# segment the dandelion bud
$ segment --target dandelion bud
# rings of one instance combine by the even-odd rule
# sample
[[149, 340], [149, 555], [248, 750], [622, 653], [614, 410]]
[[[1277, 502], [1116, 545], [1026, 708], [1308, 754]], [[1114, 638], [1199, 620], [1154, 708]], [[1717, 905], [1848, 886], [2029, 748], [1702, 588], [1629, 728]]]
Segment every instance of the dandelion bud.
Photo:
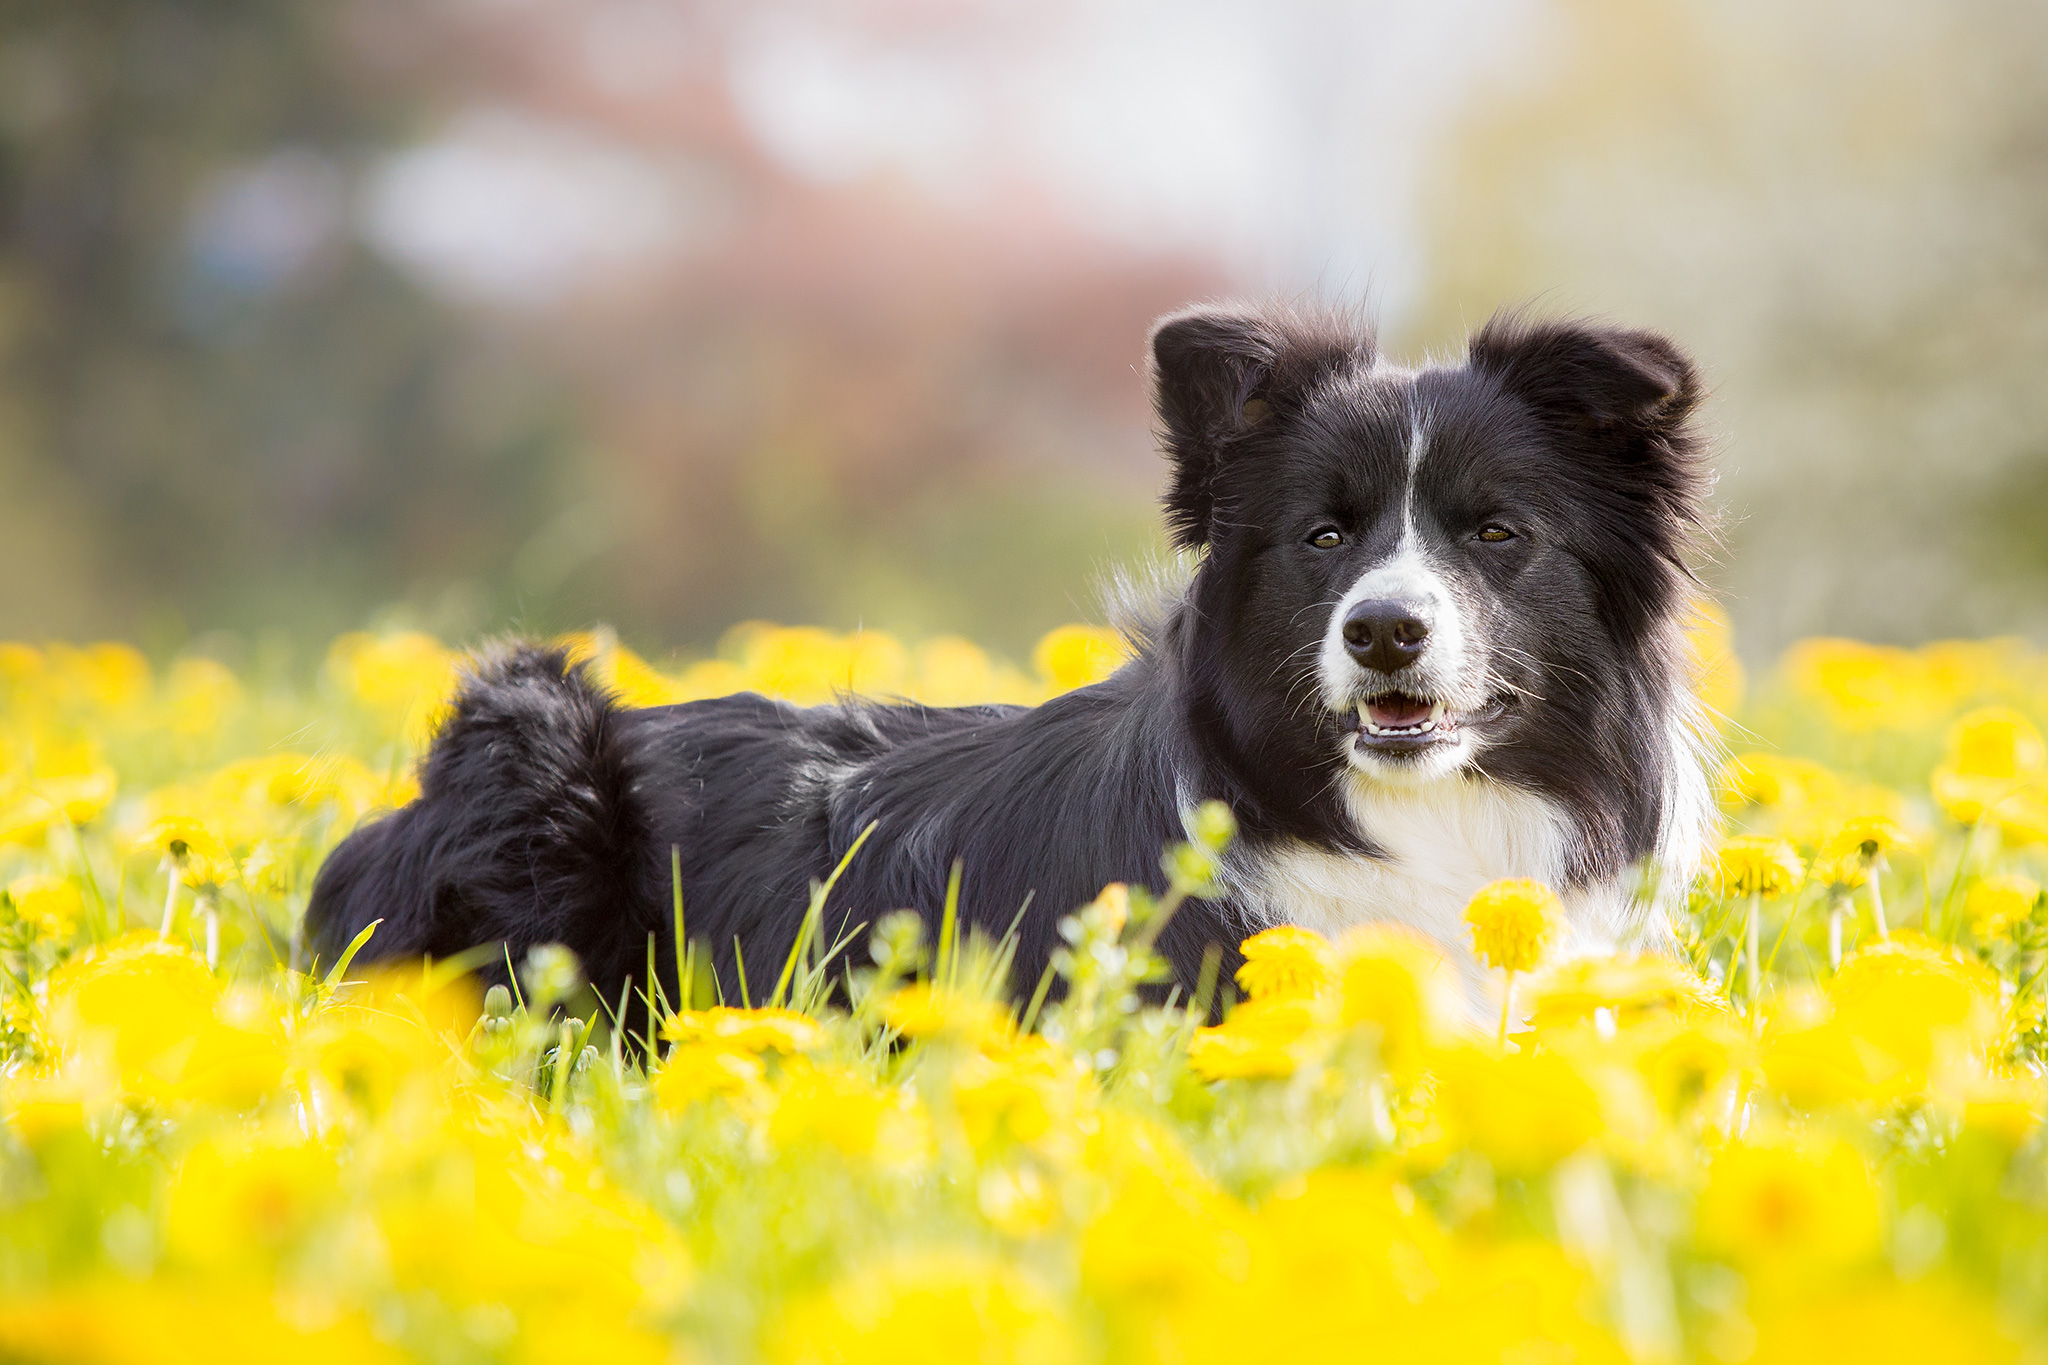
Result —
[[1190, 844], [1174, 844], [1162, 858], [1162, 867], [1173, 884], [1192, 895], [1205, 897], [1215, 893], [1214, 879], [1219, 867], [1217, 857], [1206, 849]]
[[531, 949], [521, 972], [528, 998], [535, 1009], [545, 1011], [574, 993], [583, 984], [580, 963], [572, 951], [561, 944], [544, 944]]
[[1198, 807], [1189, 825], [1190, 834], [1196, 843], [1213, 854], [1220, 854], [1236, 836], [1237, 824], [1231, 808], [1221, 800], [1209, 800]]
[[1562, 914], [1561, 902], [1549, 887], [1535, 879], [1500, 879], [1483, 886], [1469, 902], [1464, 917], [1472, 932], [1475, 952], [1490, 965], [1512, 972], [1526, 971], [1536, 966], [1555, 934]]
[[913, 910], [904, 909], [891, 912], [881, 917], [870, 940], [870, 956], [884, 972], [902, 976], [912, 975], [921, 968], [926, 956], [924, 946], [925, 926], [922, 916]]
[[1114, 939], [1120, 935], [1131, 918], [1131, 895], [1127, 883], [1113, 882], [1106, 885], [1094, 900], [1079, 913], [1084, 923], [1100, 929], [1108, 938]]
[[503, 983], [491, 986], [485, 993], [483, 1007], [485, 1016], [494, 1019], [509, 1018], [512, 1013], [513, 1001], [510, 990]]

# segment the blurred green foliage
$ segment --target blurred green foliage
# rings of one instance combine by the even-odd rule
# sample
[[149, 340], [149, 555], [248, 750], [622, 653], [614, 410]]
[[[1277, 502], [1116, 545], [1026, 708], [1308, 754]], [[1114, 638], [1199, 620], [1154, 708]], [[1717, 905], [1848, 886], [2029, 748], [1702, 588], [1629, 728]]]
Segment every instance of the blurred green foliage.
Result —
[[[167, 643], [203, 627], [285, 624], [307, 639], [358, 619], [367, 604], [405, 598], [419, 580], [507, 559], [546, 511], [575, 427], [561, 395], [531, 367], [464, 343], [464, 323], [343, 231], [346, 179], [380, 149], [408, 133], [420, 103], [416, 81], [346, 61], [345, 7], [294, 0], [31, 2], [0, 7], [0, 479], [14, 491], [0, 506], [0, 633], [131, 632]], [[207, 236], [251, 234], [238, 258]]]

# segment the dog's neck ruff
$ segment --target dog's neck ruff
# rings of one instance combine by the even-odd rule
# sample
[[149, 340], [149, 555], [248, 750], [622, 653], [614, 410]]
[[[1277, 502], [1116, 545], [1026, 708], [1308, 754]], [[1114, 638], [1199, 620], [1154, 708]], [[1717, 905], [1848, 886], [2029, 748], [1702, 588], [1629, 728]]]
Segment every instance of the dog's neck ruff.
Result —
[[1354, 771], [1340, 783], [1352, 826], [1381, 856], [1319, 848], [1297, 840], [1285, 840], [1241, 856], [1229, 870], [1230, 887], [1253, 928], [1297, 924], [1333, 938], [1368, 922], [1406, 926], [1437, 944], [1458, 968], [1475, 996], [1486, 993], [1486, 975], [1473, 956], [1463, 913], [1473, 894], [1492, 879], [1533, 877], [1561, 890], [1567, 911], [1566, 952], [1609, 950], [1633, 937], [1637, 915], [1621, 879], [1572, 887], [1567, 879], [1574, 829], [1568, 813], [1546, 797], [1466, 771], [1425, 783], [1385, 783]]

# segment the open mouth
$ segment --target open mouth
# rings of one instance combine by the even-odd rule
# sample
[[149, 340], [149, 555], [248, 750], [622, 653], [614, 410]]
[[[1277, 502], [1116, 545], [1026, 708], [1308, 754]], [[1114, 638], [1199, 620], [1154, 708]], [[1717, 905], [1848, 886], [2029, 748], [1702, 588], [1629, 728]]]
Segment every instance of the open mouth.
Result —
[[1504, 700], [1491, 700], [1476, 709], [1457, 711], [1441, 700], [1392, 691], [1355, 703], [1356, 728], [1354, 740], [1362, 746], [1385, 752], [1412, 751], [1454, 741], [1462, 728], [1480, 724], [1498, 717], [1506, 708]]

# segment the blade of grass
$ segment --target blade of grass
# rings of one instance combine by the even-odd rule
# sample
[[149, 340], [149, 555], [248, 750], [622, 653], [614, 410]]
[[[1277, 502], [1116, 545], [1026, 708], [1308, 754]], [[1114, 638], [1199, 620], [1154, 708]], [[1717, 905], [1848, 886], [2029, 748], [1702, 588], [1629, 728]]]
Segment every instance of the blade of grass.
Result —
[[962, 862], [956, 859], [950, 869], [943, 909], [941, 930], [934, 967], [934, 981], [944, 975], [946, 985], [957, 985], [957, 939], [959, 899], [963, 870]]
[[674, 938], [674, 951], [679, 977], [679, 1000], [687, 1007], [688, 992], [681, 985], [681, 974], [686, 942], [684, 903], [680, 867], [680, 846], [672, 843], [671, 850], [672, 913], [672, 931]]
[[518, 1008], [523, 1011], [526, 1007], [517, 971], [511, 959], [509, 941], [501, 941], [500, 945], [507, 970], [510, 991]]
[[827, 878], [814, 887], [803, 921], [768, 1002], [772, 1006], [782, 1003], [800, 958], [807, 948], [822, 936], [822, 922], [825, 903], [835, 885], [860, 849], [877, 828], [879, 822], [870, 822], [853, 841]]
[[[657, 1030], [656, 999], [662, 992], [662, 986], [657, 973], [657, 937], [655, 931], [649, 931], [647, 943], [647, 976], [648, 988], [642, 993], [647, 1007], [647, 1028], [644, 1040], [651, 1058]], [[663, 1014], [667, 1013], [664, 1000]], [[679, 953], [678, 962], [680, 968], [681, 958]]]
[[330, 988], [338, 985], [345, 975], [347, 968], [361, 948], [366, 945], [377, 928], [384, 921], [381, 917], [370, 922], [350, 941], [333, 968], [324, 979], [324, 984]]
[[1043, 970], [1025, 1011], [1020, 1019], [1019, 1028], [1021, 1032], [1028, 1033], [1034, 1030], [1056, 972], [1049, 961]]

